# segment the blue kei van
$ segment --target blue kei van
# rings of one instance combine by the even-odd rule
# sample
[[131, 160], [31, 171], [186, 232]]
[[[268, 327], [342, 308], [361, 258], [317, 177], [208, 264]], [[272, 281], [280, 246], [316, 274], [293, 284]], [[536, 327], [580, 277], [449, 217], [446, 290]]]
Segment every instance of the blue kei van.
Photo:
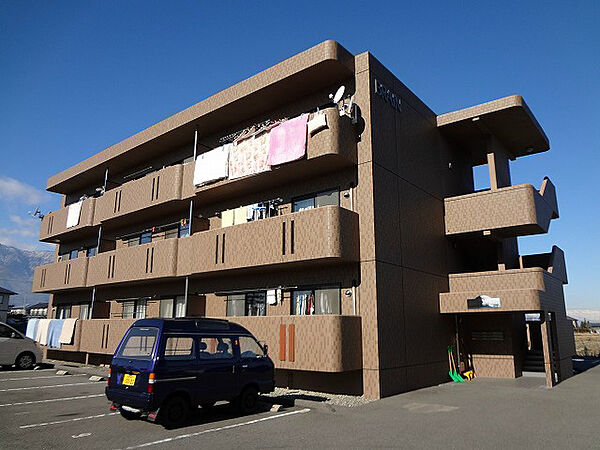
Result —
[[225, 320], [211, 319], [142, 319], [135, 322], [123, 337], [112, 359], [105, 394], [112, 403], [111, 409], [118, 410], [125, 419], [144, 417], [152, 421], [157, 420], [169, 428], [180, 426], [198, 405], [208, 409], [218, 401], [231, 401], [244, 413], [255, 409], [259, 393], [268, 393], [274, 390], [274, 364], [268, 356], [266, 345], [261, 345], [248, 330], [237, 324]]

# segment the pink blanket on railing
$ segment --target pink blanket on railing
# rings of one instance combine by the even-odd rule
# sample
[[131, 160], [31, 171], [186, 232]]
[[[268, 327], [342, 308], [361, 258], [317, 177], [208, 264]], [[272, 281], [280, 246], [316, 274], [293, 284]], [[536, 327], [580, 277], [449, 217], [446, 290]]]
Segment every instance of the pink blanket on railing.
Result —
[[270, 166], [278, 165], [303, 158], [306, 152], [307, 134], [307, 126], [308, 114], [302, 114], [301, 116], [284, 122], [272, 129], [270, 133], [270, 142], [268, 160]]

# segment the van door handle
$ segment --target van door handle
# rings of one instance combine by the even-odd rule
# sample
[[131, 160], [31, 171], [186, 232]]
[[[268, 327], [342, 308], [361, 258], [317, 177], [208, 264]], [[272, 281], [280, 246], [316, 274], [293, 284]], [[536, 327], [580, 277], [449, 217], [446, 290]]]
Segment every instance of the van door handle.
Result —
[[241, 368], [248, 368], [248, 365], [246, 364], [241, 366], [243, 367]]

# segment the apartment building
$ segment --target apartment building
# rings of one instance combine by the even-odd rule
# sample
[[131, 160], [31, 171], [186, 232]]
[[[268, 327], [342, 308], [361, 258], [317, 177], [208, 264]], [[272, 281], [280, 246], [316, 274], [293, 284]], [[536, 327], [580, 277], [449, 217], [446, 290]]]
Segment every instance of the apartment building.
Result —
[[[519, 255], [517, 237], [548, 232], [550, 221], [558, 217], [555, 188], [549, 179], [539, 180], [540, 187], [511, 184], [510, 166], [516, 159], [549, 150], [549, 141], [521, 96], [511, 96], [438, 116], [368, 52], [354, 56], [335, 41], [326, 41], [267, 69], [47, 179], [47, 190], [63, 195], [62, 208], [43, 217], [39, 240], [56, 244], [56, 262], [36, 268], [32, 289], [51, 294], [49, 317], [78, 317], [72, 343], [46, 352], [53, 358], [94, 363], [107, 362], [131, 322], [141, 317], [225, 317], [240, 323], [269, 345], [278, 385], [380, 397], [448, 381], [448, 346], [459, 347], [461, 367], [473, 367], [479, 377], [519, 377], [524, 370], [545, 371], [548, 386], [572, 375], [573, 330], [565, 315], [563, 286], [567, 281], [563, 252], [556, 246], [541, 255]], [[490, 189], [474, 190], [473, 167], [488, 165]]]

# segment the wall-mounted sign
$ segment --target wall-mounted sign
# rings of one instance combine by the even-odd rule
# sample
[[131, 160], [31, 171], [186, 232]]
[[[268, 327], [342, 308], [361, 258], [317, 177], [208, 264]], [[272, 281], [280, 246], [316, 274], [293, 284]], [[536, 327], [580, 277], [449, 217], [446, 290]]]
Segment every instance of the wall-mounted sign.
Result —
[[501, 302], [500, 298], [494, 298], [484, 295], [480, 295], [472, 299], [467, 299], [467, 305], [468, 309], [481, 308], [501, 308]]
[[382, 83], [379, 80], [375, 79], [375, 93], [377, 94], [387, 103], [393, 108], [399, 112], [402, 112], [401, 100], [399, 96], [395, 93], [389, 89]]

